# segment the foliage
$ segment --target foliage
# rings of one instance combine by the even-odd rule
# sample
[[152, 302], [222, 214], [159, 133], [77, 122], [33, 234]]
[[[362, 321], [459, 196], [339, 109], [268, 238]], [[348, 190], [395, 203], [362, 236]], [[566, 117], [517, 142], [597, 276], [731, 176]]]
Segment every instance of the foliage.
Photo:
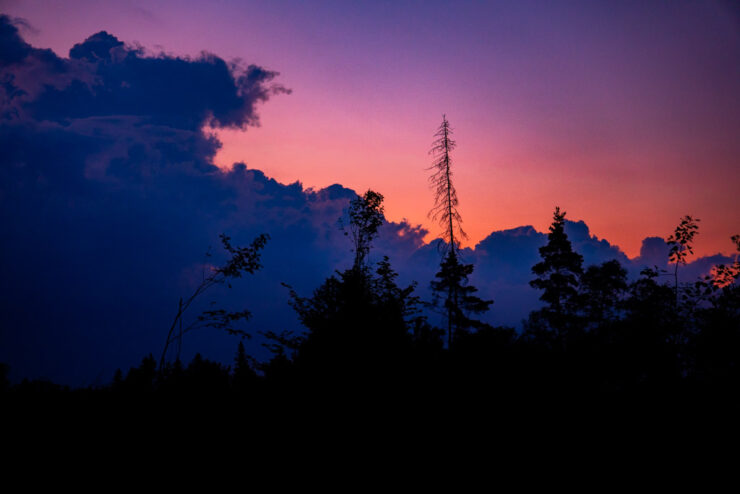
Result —
[[678, 264], [686, 264], [686, 259], [689, 254], [693, 254], [693, 248], [692, 244], [694, 236], [698, 233], [698, 226], [697, 224], [700, 220], [689, 215], [687, 215], [682, 218], [680, 223], [676, 228], [673, 234], [667, 239], [667, 243], [670, 247], [669, 256], [670, 262]]
[[740, 277], [740, 235], [735, 235], [730, 238], [736, 249], [735, 259], [733, 263], [729, 265], [724, 264], [720, 264], [714, 267], [711, 274], [708, 278], [715, 289], [719, 289], [733, 285]]
[[271, 341], [269, 347], [282, 361], [287, 357], [285, 349], [289, 349], [295, 365], [308, 375], [326, 376], [335, 373], [356, 376], [358, 372], [383, 372], [401, 361], [400, 354], [408, 350], [411, 344], [411, 325], [420, 325], [419, 300], [413, 293], [415, 286], [399, 287], [396, 282], [397, 276], [386, 256], [373, 272], [366, 262], [372, 242], [384, 220], [381, 194], [368, 190], [365, 195], [352, 201], [350, 206], [349, 227], [354, 243], [356, 257], [352, 267], [329, 277], [308, 297], [301, 297], [290, 285], [290, 304], [307, 330], [305, 335], [295, 337], [289, 334], [265, 333]]
[[684, 216], [672, 235], [667, 239], [667, 243], [670, 247], [669, 256], [669, 260], [675, 264], [674, 272], [676, 305], [679, 301], [679, 293], [678, 270], [679, 264], [685, 264], [689, 254], [693, 254], [693, 241], [694, 237], [698, 232], [698, 226], [697, 224], [700, 220], [689, 215]]
[[529, 282], [531, 286], [544, 291], [539, 299], [548, 304], [537, 313], [536, 324], [547, 326], [543, 329], [554, 331], [556, 337], [566, 336], [569, 330], [575, 328], [578, 299], [579, 279], [583, 272], [582, 265], [584, 257], [573, 251], [571, 244], [564, 230], [565, 212], [556, 206], [553, 217], [553, 222], [549, 228], [548, 243], [539, 249], [542, 261], [533, 266], [532, 271], [538, 277]]
[[587, 328], [595, 328], [620, 318], [624, 297], [628, 287], [627, 272], [616, 259], [597, 265], [588, 267], [581, 276], [579, 282], [579, 306]]
[[381, 194], [371, 190], [367, 190], [365, 194], [354, 199], [350, 202], [349, 213], [350, 227], [349, 232], [345, 231], [345, 235], [351, 235], [354, 246], [355, 257], [353, 267], [355, 269], [360, 269], [363, 267], [372, 244], [373, 239], [377, 236], [378, 230], [385, 220], [384, 215], [384, 208], [382, 202], [384, 198]]
[[567, 326], [553, 326], [551, 305], [531, 314], [524, 338], [510, 328], [496, 328], [471, 320], [466, 312], [479, 313], [491, 303], [475, 298], [475, 290], [465, 283], [473, 268], [460, 262], [456, 252], [447, 252], [436, 280], [441, 301], [451, 285], [465, 288], [452, 300], [453, 322], [463, 329], [455, 333], [454, 351], [444, 351], [439, 331], [430, 327], [419, 310], [420, 302], [414, 293], [415, 283], [402, 288], [387, 256], [374, 267], [351, 268], [327, 278], [309, 297], [301, 297], [291, 289], [291, 302], [307, 332], [297, 337], [288, 332], [263, 331], [275, 356], [260, 366], [248, 354], [241, 340], [231, 368], [197, 354], [187, 366], [178, 359], [157, 370], [156, 360], [150, 355], [126, 373], [117, 371], [109, 387], [72, 390], [45, 380], [25, 380], [13, 386], [3, 377], [8, 368], [0, 363], [0, 388], [9, 398], [43, 394], [50, 395], [148, 397], [206, 396], [210, 399], [220, 396], [247, 400], [249, 408], [274, 402], [275, 397], [329, 390], [327, 397], [344, 401], [353, 390], [377, 400], [409, 396], [444, 397], [459, 406], [463, 397], [482, 396], [485, 401], [538, 410], [543, 401], [582, 410], [605, 396], [610, 407], [617, 401], [633, 407], [665, 406], [665, 411], [693, 413], [700, 410], [738, 412], [740, 399], [736, 392], [740, 379], [740, 237], [731, 237], [738, 251], [733, 263], [716, 267], [712, 274], [685, 286], [677, 306], [673, 287], [659, 282], [659, 270], [645, 269], [639, 278], [628, 284], [624, 269], [616, 260], [587, 268], [565, 285], [548, 283], [554, 273], [573, 275], [581, 264], [560, 228], [566, 215], [557, 209], [548, 246], [543, 247], [542, 289], [577, 288], [576, 295], [554, 297], [568, 312]]
[[367, 365], [371, 361], [388, 364], [392, 353], [408, 346], [411, 340], [408, 324], [415, 314], [416, 299], [412, 296], [413, 286], [401, 288], [396, 285], [393, 276], [383, 275], [377, 276], [368, 271], [350, 269], [329, 278], [315, 290], [311, 297], [304, 298], [291, 291], [291, 305], [308, 331], [296, 347], [295, 357], [298, 365], [314, 370], [330, 366], [335, 373], [339, 368], [356, 369], [358, 364]]
[[247, 310], [232, 312], [221, 309], [211, 309], [203, 311], [190, 325], [184, 326], [183, 321], [185, 314], [195, 301], [211, 288], [217, 285], [226, 285], [231, 289], [231, 280], [241, 278], [245, 273], [252, 274], [261, 268], [260, 259], [260, 253], [269, 238], [265, 233], [256, 237], [249, 246], [241, 247], [232, 245], [230, 237], [222, 233], [220, 237], [223, 248], [231, 255], [221, 267], [212, 267], [209, 274], [204, 271], [201, 282], [187, 299], [180, 299], [177, 312], [169, 329], [159, 364], [160, 371], [164, 369], [168, 350], [173, 343], [178, 343], [178, 352], [177, 359], [184, 334], [198, 329], [207, 328], [222, 330], [230, 334], [249, 338], [249, 334], [234, 325], [239, 321], [250, 319], [251, 313]]
[[448, 347], [451, 347], [454, 342], [461, 334], [480, 329], [488, 325], [469, 317], [470, 314], [481, 314], [488, 310], [494, 300], [483, 300], [476, 296], [477, 288], [469, 284], [468, 277], [473, 273], [473, 265], [461, 263], [458, 255], [454, 250], [450, 250], [445, 257], [435, 278], [431, 283], [431, 287], [435, 296], [433, 305], [438, 307], [442, 297], [445, 297], [442, 307], [448, 318]]

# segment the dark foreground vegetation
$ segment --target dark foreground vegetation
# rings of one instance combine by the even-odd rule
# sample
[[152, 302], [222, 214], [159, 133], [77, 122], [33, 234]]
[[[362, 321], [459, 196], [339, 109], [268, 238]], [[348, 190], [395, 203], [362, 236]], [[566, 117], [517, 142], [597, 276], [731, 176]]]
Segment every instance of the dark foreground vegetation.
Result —
[[[536, 403], [608, 403], [613, 406], [680, 406], [682, 411], [713, 406], [722, 413], [738, 409], [740, 384], [740, 263], [717, 267], [711, 275], [690, 285], [674, 283], [673, 274], [646, 269], [640, 278], [629, 283], [626, 272], [616, 260], [583, 269], [580, 255], [572, 251], [562, 227], [565, 214], [556, 209], [547, 245], [541, 249], [542, 261], [534, 267], [533, 286], [541, 290], [544, 307], [531, 313], [521, 332], [505, 327], [493, 327], [472, 318], [491, 304], [476, 298], [466, 276], [473, 270], [448, 252], [434, 283], [438, 301], [426, 304], [414, 295], [414, 286], [400, 287], [388, 258], [371, 267], [362, 253], [374, 235], [363, 240], [357, 231], [355, 265], [329, 278], [308, 298], [291, 291], [291, 304], [307, 331], [301, 335], [265, 332], [273, 358], [260, 364], [249, 356], [242, 341], [238, 341], [233, 364], [227, 365], [197, 356], [189, 363], [146, 356], [139, 365], [125, 372], [118, 371], [109, 386], [73, 390], [44, 381], [23, 381], [11, 387], [7, 379], [7, 367], [2, 367], [2, 393], [19, 398], [33, 395], [120, 398], [205, 396], [255, 404], [272, 397], [330, 396], [335, 399], [381, 397], [391, 400], [430, 400], [451, 398], [487, 402], [502, 408], [528, 407]], [[433, 327], [424, 313], [425, 306], [446, 316], [448, 328]], [[230, 314], [217, 312], [219, 327], [229, 330]], [[369, 207], [368, 194], [353, 203], [355, 209]], [[733, 239], [740, 253], [740, 236]]]
[[[7, 367], [0, 368], [0, 389], [6, 397], [53, 396], [73, 399], [130, 402], [135, 398], [165, 401], [209, 397], [209, 403], [226, 402], [255, 407], [277, 402], [306, 403], [306, 399], [321, 398], [335, 403], [356, 400], [394, 407], [401, 403], [422, 403], [432, 406], [483, 405], [488, 409], [518, 413], [544, 409], [565, 414], [578, 409], [578, 416], [587, 416], [596, 409], [638, 415], [650, 410], [686, 414], [697, 412], [727, 416], [740, 410], [740, 263], [717, 266], [709, 275], [690, 284], [679, 283], [678, 270], [692, 252], [692, 241], [698, 230], [698, 219], [686, 216], [669, 239], [672, 272], [646, 269], [637, 280], [628, 280], [627, 272], [616, 260], [584, 268], [582, 256], [573, 250], [563, 228], [565, 213], [555, 208], [547, 244], [540, 249], [541, 261], [533, 267], [532, 287], [541, 291], [542, 308], [531, 313], [520, 332], [508, 327], [493, 327], [475, 318], [494, 303], [478, 298], [468, 279], [474, 267], [463, 262], [456, 239], [462, 236], [449, 170], [449, 152], [453, 146], [445, 120], [440, 130], [433, 178], [446, 240], [439, 271], [431, 284], [436, 299], [425, 302], [415, 295], [415, 285], [401, 287], [388, 257], [373, 265], [367, 262], [372, 243], [383, 220], [383, 196], [371, 190], [351, 202], [345, 233], [351, 239], [355, 256], [352, 266], [326, 279], [309, 297], [290, 289], [290, 303], [306, 330], [300, 334], [268, 331], [261, 334], [273, 357], [262, 363], [250, 357], [244, 343], [247, 332], [236, 327], [250, 312], [206, 311], [187, 327], [182, 322], [192, 301], [210, 286], [259, 270], [259, 253], [269, 239], [263, 235], [247, 248], [233, 247], [226, 236], [222, 240], [231, 259], [211, 274], [189, 299], [184, 299], [169, 331], [161, 357], [148, 356], [127, 372], [118, 371], [110, 385], [75, 390], [44, 381], [27, 381], [11, 386], [7, 379]], [[240, 337], [232, 365], [226, 365], [197, 356], [187, 364], [179, 359], [178, 343], [189, 330], [221, 329]], [[429, 313], [446, 322], [441, 328], [430, 323]], [[740, 234], [731, 238], [740, 255]]]

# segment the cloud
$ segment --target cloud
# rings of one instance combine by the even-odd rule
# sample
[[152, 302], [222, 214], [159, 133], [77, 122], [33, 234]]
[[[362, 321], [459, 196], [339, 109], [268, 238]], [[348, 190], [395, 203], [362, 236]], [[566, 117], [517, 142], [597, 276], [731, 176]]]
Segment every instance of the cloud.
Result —
[[[1, 268], [2, 278], [1, 360], [8, 361], [20, 375], [44, 375], [71, 383], [110, 370], [104, 362], [129, 366], [140, 355], [161, 347], [161, 329], [172, 314], [172, 303], [187, 290], [182, 273], [201, 261], [205, 252], [223, 230], [245, 243], [272, 224], [277, 226], [273, 253], [300, 238], [316, 236], [311, 223], [318, 221], [314, 203], [321, 202], [326, 214], [335, 215], [340, 206], [316, 199], [320, 194], [306, 193], [300, 185], [283, 186], [240, 164], [225, 174], [212, 164], [220, 143], [202, 128], [208, 126], [247, 128], [258, 123], [257, 106], [274, 94], [288, 92], [274, 81], [278, 74], [257, 66], [238, 67], [208, 53], [194, 59], [145, 55], [141, 49], [129, 47], [103, 31], [74, 46], [68, 59], [26, 44], [11, 19], [0, 15], [0, 37], [4, 46], [0, 60], [0, 194], [0, 218], [4, 225]], [[328, 269], [317, 261], [315, 268], [323, 274]], [[275, 289], [266, 293], [276, 296], [280, 279]]]
[[20, 38], [16, 25], [20, 21], [12, 20], [6, 16], [0, 17], [0, 43], [4, 48], [0, 53], [0, 64], [7, 65], [20, 62], [27, 57], [32, 48]]
[[664, 239], [659, 237], [648, 237], [643, 240], [640, 251], [640, 254], [636, 261], [642, 267], [652, 268], [656, 266], [661, 269], [667, 268], [669, 253], [669, 247]]
[[150, 124], [158, 124], [181, 129], [198, 130], [205, 124], [221, 127], [243, 128], [258, 123], [256, 105], [267, 100], [271, 95], [291, 92], [273, 81], [278, 74], [255, 65], [239, 66], [205, 52], [193, 59], [165, 55], [147, 56], [141, 48], [129, 47], [112, 35], [102, 30], [71, 48], [68, 59], [59, 58], [50, 51], [33, 48], [22, 40], [16, 28], [6, 16], [0, 19], [0, 35], [3, 41], [2, 78], [7, 85], [5, 110], [10, 115], [23, 115], [35, 120], [47, 120], [64, 123], [73, 119], [117, 115], [139, 116]]

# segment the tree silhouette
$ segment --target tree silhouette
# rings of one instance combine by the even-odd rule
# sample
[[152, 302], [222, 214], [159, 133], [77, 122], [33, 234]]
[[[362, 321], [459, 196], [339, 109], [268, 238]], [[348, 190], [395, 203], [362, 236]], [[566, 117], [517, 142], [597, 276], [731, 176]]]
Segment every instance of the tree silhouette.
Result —
[[377, 236], [378, 230], [383, 223], [384, 219], [383, 195], [369, 189], [363, 196], [359, 196], [350, 202], [349, 212], [349, 221], [350, 219], [349, 231], [343, 232], [347, 236], [351, 236], [354, 246], [355, 257], [353, 265], [353, 269], [362, 269], [365, 262], [374, 238]]
[[589, 266], [580, 278], [580, 300], [579, 304], [587, 325], [593, 328], [597, 328], [611, 322], [618, 320], [620, 316], [621, 303], [628, 287], [627, 272], [617, 260], [610, 260], [599, 265]]
[[679, 336], [683, 331], [683, 322], [675, 309], [675, 300], [672, 288], [658, 281], [660, 272], [656, 269], [645, 268], [641, 272], [641, 276], [629, 285], [629, 297], [625, 300], [626, 318], [619, 336], [622, 341], [620, 346], [623, 352], [621, 360], [622, 370], [622, 378], [661, 384], [674, 379], [679, 375], [679, 360], [677, 354]]
[[723, 263], [724, 264], [715, 265], [709, 278], [714, 289], [721, 289], [733, 285], [740, 276], [740, 235], [733, 235], [730, 240], [735, 244], [736, 251], [735, 258], [733, 263], [728, 265]]
[[433, 164], [427, 169], [434, 170], [429, 179], [435, 198], [435, 203], [428, 215], [433, 220], [438, 221], [443, 228], [442, 238], [446, 243], [443, 248], [453, 251], [458, 248], [460, 239], [464, 239], [468, 237], [461, 227], [462, 219], [458, 211], [458, 197], [452, 181], [452, 166], [451, 152], [456, 146], [456, 142], [451, 138], [452, 130], [444, 114], [443, 120], [437, 131], [429, 153], [433, 156]]
[[[384, 220], [381, 194], [370, 190], [351, 202], [347, 235], [352, 237], [355, 255], [352, 267], [329, 277], [314, 291], [312, 297], [301, 297], [290, 287], [290, 304], [297, 313], [302, 324], [308, 330], [304, 337], [283, 339], [273, 338], [278, 347], [294, 348], [294, 361], [302, 376], [322, 383], [367, 377], [374, 373], [386, 374], [403, 364], [403, 356], [411, 345], [411, 334], [407, 327], [418, 317], [418, 298], [412, 295], [415, 284], [403, 289], [396, 284], [397, 274], [392, 270], [388, 257], [383, 258], [374, 273], [366, 263], [372, 242]], [[279, 356], [285, 353], [274, 347], [273, 352]]]
[[535, 318], [529, 318], [534, 322], [541, 322], [554, 332], [556, 337], [564, 337], [573, 325], [578, 299], [579, 279], [583, 271], [582, 267], [583, 259], [581, 255], [573, 251], [571, 244], [564, 230], [565, 212], [556, 206], [553, 217], [553, 222], [549, 228], [548, 243], [539, 249], [542, 261], [533, 266], [532, 271], [538, 277], [529, 283], [533, 287], [544, 291], [539, 299], [547, 304], [544, 308], [535, 312]]
[[698, 233], [698, 226], [697, 224], [700, 220], [689, 215], [684, 216], [672, 235], [667, 239], [667, 243], [670, 247], [669, 256], [669, 261], [675, 263], [674, 273], [676, 305], [678, 305], [679, 299], [679, 294], [678, 271], [679, 264], [686, 264], [686, 260], [689, 254], [693, 254], [693, 249], [692, 244], [694, 236]]
[[435, 134], [430, 153], [433, 157], [433, 164], [428, 168], [434, 172], [429, 178], [435, 197], [434, 205], [429, 213], [429, 217], [438, 222], [443, 229], [442, 237], [445, 242], [441, 244], [444, 254], [440, 269], [436, 276], [437, 280], [431, 282], [432, 289], [435, 294], [435, 305], [438, 305], [441, 293], [445, 296], [443, 307], [447, 321], [447, 346], [451, 348], [455, 333], [464, 331], [481, 324], [467, 317], [468, 313], [480, 313], [487, 310], [493, 301], [484, 301], [473, 295], [478, 290], [468, 284], [468, 276], [473, 272], [473, 265], [462, 264], [458, 252], [460, 239], [468, 238], [461, 226], [462, 219], [458, 209], [458, 197], [452, 181], [451, 154], [457, 143], [451, 138], [452, 132], [449, 122], [443, 114], [443, 120]]
[[240, 320], [246, 320], [252, 315], [247, 310], [232, 312], [221, 309], [207, 310], [200, 314], [195, 321], [187, 326], [183, 325], [184, 315], [193, 303], [212, 287], [221, 284], [231, 287], [231, 280], [242, 277], [245, 273], [252, 274], [262, 267], [260, 263], [260, 253], [269, 238], [265, 233], [256, 237], [249, 246], [245, 247], [232, 246], [230, 237], [221, 233], [220, 238], [224, 249], [230, 254], [230, 258], [220, 267], [213, 267], [208, 275], [204, 272], [201, 282], [187, 299], [180, 299], [177, 312], [170, 326], [159, 363], [159, 371], [163, 371], [166, 361], [168, 349], [174, 343], [181, 345], [184, 334], [199, 329], [208, 327], [221, 330], [231, 334], [248, 337], [247, 333], [234, 327], [234, 323]]
[[155, 391], [157, 365], [153, 356], [150, 354], [143, 358], [139, 367], [132, 367], [129, 371], [123, 383], [125, 390], [131, 392], [139, 394], [148, 393]]
[[233, 376], [232, 385], [235, 391], [242, 392], [249, 389], [257, 380], [257, 375], [253, 369], [252, 359], [247, 354], [243, 343], [241, 340], [238, 345], [237, 352], [234, 359]]
[[737, 389], [737, 383], [740, 379], [740, 309], [740, 235], [734, 235], [731, 239], [736, 248], [735, 258], [732, 264], [718, 264], [702, 284], [710, 306], [700, 309], [697, 320], [700, 330], [695, 332], [692, 336], [697, 372], [703, 381], [729, 390]]
[[453, 341], [462, 333], [482, 328], [487, 324], [470, 318], [468, 314], [480, 314], [488, 310], [494, 300], [483, 300], [474, 294], [479, 290], [469, 284], [468, 277], [473, 271], [473, 264], [462, 264], [455, 250], [450, 249], [446, 255], [437, 274], [431, 284], [432, 289], [435, 296], [435, 305], [439, 305], [439, 301], [441, 294], [445, 295], [443, 306], [448, 322], [448, 348], [452, 348]]

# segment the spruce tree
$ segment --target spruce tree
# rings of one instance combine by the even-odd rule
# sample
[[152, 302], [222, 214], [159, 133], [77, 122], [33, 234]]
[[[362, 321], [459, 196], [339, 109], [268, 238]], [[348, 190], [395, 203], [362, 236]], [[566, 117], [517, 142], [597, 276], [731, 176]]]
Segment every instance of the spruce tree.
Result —
[[583, 256], [573, 251], [572, 246], [564, 230], [566, 212], [557, 207], [554, 212], [553, 221], [549, 229], [548, 243], [539, 249], [542, 261], [533, 266], [532, 271], [537, 277], [529, 283], [533, 287], [544, 291], [539, 299], [546, 303], [545, 307], [533, 313], [534, 317], [530, 317], [530, 323], [534, 323], [554, 332], [556, 337], [567, 337], [568, 331], [574, 327], [578, 302], [579, 280], [583, 272]]
[[440, 294], [447, 294], [443, 306], [447, 315], [450, 331], [448, 331], [448, 348], [456, 337], [463, 333], [486, 326], [486, 324], [468, 317], [472, 314], [481, 314], [488, 310], [494, 300], [483, 300], [474, 294], [479, 290], [468, 283], [468, 276], [472, 274], [474, 268], [472, 264], [464, 264], [460, 262], [457, 254], [454, 250], [450, 250], [443, 260], [439, 271], [431, 283], [432, 288], [438, 299]]

